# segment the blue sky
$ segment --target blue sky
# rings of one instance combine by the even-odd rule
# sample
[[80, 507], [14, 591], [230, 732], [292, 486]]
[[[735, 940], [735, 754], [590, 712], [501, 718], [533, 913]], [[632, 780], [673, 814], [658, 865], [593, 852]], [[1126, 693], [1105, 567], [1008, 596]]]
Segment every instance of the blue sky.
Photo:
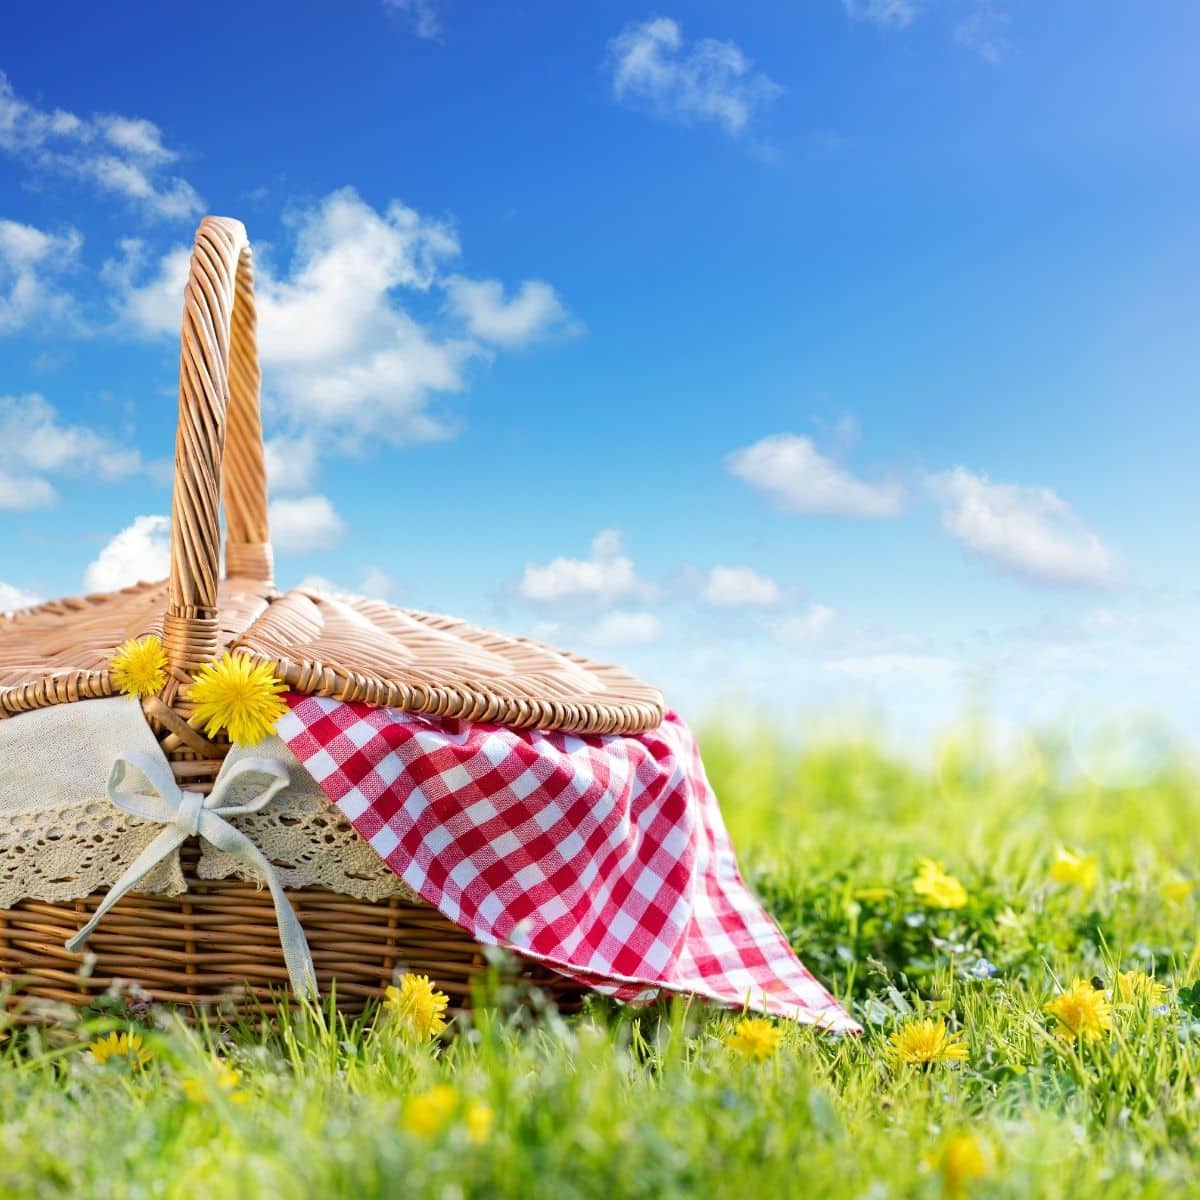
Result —
[[730, 703], [785, 705], [809, 724], [867, 711], [904, 736], [922, 736], [976, 705], [1010, 726], [1057, 719], [1082, 728], [1107, 711], [1158, 711], [1189, 737], [1197, 722], [1196, 563], [1200, 278], [1200, 86], [1193, 68], [1200, 16], [1192, 5], [971, 0], [808, 0], [804, 3], [527, 4], [366, 0], [340, 5], [206, 4], [203, 23], [169, 5], [27, 6], [6, 20], [0, 91], [0, 608], [162, 571], [173, 437], [181, 263], [204, 211], [242, 217], [256, 248], [280, 580], [310, 579], [519, 631], [635, 667], [696, 720]]

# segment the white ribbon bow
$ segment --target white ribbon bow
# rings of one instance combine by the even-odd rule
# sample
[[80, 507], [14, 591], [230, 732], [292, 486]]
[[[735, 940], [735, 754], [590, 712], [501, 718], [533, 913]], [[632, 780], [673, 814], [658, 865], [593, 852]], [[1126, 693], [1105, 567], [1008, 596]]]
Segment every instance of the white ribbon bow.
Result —
[[[104, 915], [163, 860], [190, 837], [198, 835], [262, 875], [274, 900], [284, 958], [293, 990], [300, 996], [317, 996], [315, 973], [306, 937], [269, 861], [246, 835], [229, 823], [228, 818], [258, 812], [290, 781], [283, 765], [268, 759], [244, 759], [232, 766], [215, 784], [210, 796], [180, 789], [166, 762], [158, 762], [146, 755], [131, 752], [114, 761], [106, 791], [112, 803], [134, 817], [166, 826], [117, 880], [89, 922], [65, 944], [69, 951], [78, 952]], [[249, 775], [268, 776], [271, 781], [255, 798], [241, 804], [227, 802], [229, 788], [238, 780]], [[149, 793], [140, 784], [121, 790], [129, 766], [137, 770], [149, 784]]]

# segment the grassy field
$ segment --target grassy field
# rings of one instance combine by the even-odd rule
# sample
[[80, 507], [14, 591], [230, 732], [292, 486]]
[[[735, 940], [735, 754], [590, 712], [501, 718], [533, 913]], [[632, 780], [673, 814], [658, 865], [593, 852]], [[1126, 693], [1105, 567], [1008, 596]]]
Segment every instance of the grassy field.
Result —
[[[12, 1032], [0, 1045], [0, 1196], [141, 1197], [704, 1197], [1177, 1196], [1192, 1194], [1200, 1160], [1200, 997], [1194, 878], [1200, 874], [1200, 787], [1191, 766], [1174, 759], [1144, 785], [1107, 791], [1080, 775], [1064, 745], [1049, 737], [993, 762], [969, 735], [943, 746], [927, 772], [888, 757], [866, 741], [789, 751], [778, 738], [726, 739], [711, 733], [702, 745], [748, 876], [812, 969], [851, 1005], [868, 1030], [864, 1038], [835, 1040], [783, 1025], [780, 1045], [760, 1060], [737, 1052], [739, 1017], [678, 1003], [638, 1013], [598, 1003], [578, 1018], [531, 1010], [499, 987], [489, 1008], [448, 1037], [424, 1039], [396, 1017], [345, 1028], [310, 1017], [268, 1037], [245, 1029], [192, 1035], [170, 1021], [99, 1014], [83, 1026]], [[105, 1033], [138, 1031], [144, 1065], [120, 1052], [101, 1065], [86, 1047]], [[930, 1021], [939, 1060], [924, 1066], [900, 1061], [918, 1021]], [[1046, 1005], [1078, 978], [1079, 1003], [1060, 1012], [1086, 1036], [1069, 1036]], [[918, 871], [923, 858], [937, 860], [951, 880]]]

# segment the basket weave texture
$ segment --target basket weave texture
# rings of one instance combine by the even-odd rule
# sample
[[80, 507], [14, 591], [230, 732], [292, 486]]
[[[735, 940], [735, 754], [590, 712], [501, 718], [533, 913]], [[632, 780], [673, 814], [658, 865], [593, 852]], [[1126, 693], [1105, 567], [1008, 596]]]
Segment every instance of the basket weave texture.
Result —
[[[302, 589], [280, 595], [274, 586], [261, 425], [252, 259], [244, 228], [232, 219], [208, 217], [197, 231], [184, 300], [169, 579], [113, 593], [51, 602], [0, 620], [0, 720], [43, 707], [117, 695], [108, 660], [123, 641], [152, 634], [161, 636], [169, 665], [165, 688], [141, 704], [181, 787], [207, 793], [230, 747], [205, 735], [192, 715], [186, 692], [196, 672], [228, 648], [269, 664], [292, 691], [502, 725], [596, 734], [639, 732], [656, 726], [664, 715], [661, 694], [623, 671], [531, 641], [455, 620], [355, 598], [333, 598]], [[63, 904], [27, 900], [0, 912], [0, 978], [20, 981], [20, 995], [84, 1004], [119, 980], [134, 982], [156, 999], [201, 1006], [219, 1003], [271, 1008], [288, 979], [270, 895], [248, 883], [197, 879], [194, 852], [184, 858], [189, 892], [178, 900], [129, 895], [106, 917], [89, 942], [89, 974], [62, 943], [85, 924], [101, 895]], [[316, 887], [287, 893], [308, 937], [322, 993], [334, 984], [340, 1009], [356, 1012], [401, 970], [426, 972], [459, 1004], [468, 998], [471, 978], [485, 969], [482, 948], [429, 905], [397, 897], [370, 903]], [[529, 974], [565, 1002], [578, 990], [555, 974], [530, 965]], [[227, 527], [223, 578], [220, 548], [222, 499]]]

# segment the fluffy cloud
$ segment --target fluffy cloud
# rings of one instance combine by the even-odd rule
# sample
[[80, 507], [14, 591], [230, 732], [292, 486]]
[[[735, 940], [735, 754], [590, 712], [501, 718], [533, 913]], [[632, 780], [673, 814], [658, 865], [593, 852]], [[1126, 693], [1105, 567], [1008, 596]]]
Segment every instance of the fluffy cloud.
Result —
[[816, 641], [822, 639], [833, 629], [837, 615], [835, 609], [828, 605], [820, 603], [813, 603], [801, 612], [790, 614], [770, 624], [769, 628], [780, 640], [790, 645], [800, 647], [809, 647]]
[[144, 215], [165, 219], [191, 219], [203, 211], [203, 202], [190, 183], [167, 170], [180, 156], [164, 145], [159, 128], [147, 120], [108, 113], [84, 117], [59, 109], [45, 110], [18, 97], [7, 77], [0, 73], [0, 150], [40, 171], [50, 172], [86, 181], [103, 192], [120, 196], [137, 206]]
[[777, 582], [747, 566], [731, 566], [717, 565], [712, 568], [707, 577], [701, 593], [702, 599], [712, 605], [724, 607], [771, 607], [783, 603], [783, 594]]
[[105, 545], [96, 559], [85, 569], [84, 586], [88, 592], [111, 592], [139, 582], [166, 579], [169, 570], [170, 519], [162, 515], [141, 515], [131, 525], [120, 532]]
[[857, 479], [839, 465], [819, 453], [810, 438], [789, 434], [777, 434], [728, 455], [725, 465], [729, 471], [763, 494], [779, 508], [791, 512], [856, 517], [884, 518], [899, 515], [903, 505], [903, 489], [897, 484], [873, 484]]
[[10, 584], [0, 582], [0, 614], [5, 614], [40, 603], [40, 598], [34, 594]]
[[73, 306], [70, 296], [55, 285], [55, 278], [75, 266], [84, 239], [78, 231], [69, 229], [60, 234], [51, 234], [32, 226], [0, 218], [0, 335], [21, 328], [37, 318], [43, 321], [60, 319], [70, 314]]
[[615, 530], [604, 530], [592, 541], [591, 556], [587, 559], [574, 559], [559, 557], [544, 565], [527, 564], [518, 586], [519, 594], [525, 599], [545, 603], [584, 599], [610, 602], [629, 597], [654, 598], [658, 588], [637, 576], [632, 559], [622, 551], [621, 534]]
[[644, 645], [657, 640], [663, 632], [663, 622], [655, 614], [642, 611], [618, 611], [606, 613], [585, 635], [589, 642], [602, 646]]
[[87, 475], [108, 482], [116, 482], [142, 469], [140, 454], [104, 434], [84, 426], [62, 424], [54, 407], [35, 393], [23, 396], [0, 396], [0, 509], [28, 509], [46, 506], [54, 501], [57, 493], [47, 474]]
[[908, 27], [918, 14], [919, 6], [916, 0], [841, 0], [847, 14], [853, 20], [866, 21], [885, 28], [900, 29]]
[[189, 246], [178, 246], [169, 251], [153, 265], [150, 278], [137, 282], [148, 261], [147, 247], [140, 238], [126, 238], [119, 241], [120, 256], [105, 262], [101, 275], [114, 290], [122, 328], [128, 328], [145, 335], [162, 335], [178, 338], [181, 329], [183, 295], [189, 272], [190, 250]]
[[[508, 301], [499, 283], [470, 280], [444, 270], [461, 252], [452, 227], [394, 201], [380, 212], [364, 202], [351, 187], [332, 193], [296, 218], [296, 247], [288, 271], [279, 273], [266, 260], [257, 264], [256, 283], [265, 404], [284, 422], [286, 437], [354, 453], [369, 441], [402, 445], [452, 436], [455, 422], [434, 409], [436, 398], [465, 390], [467, 365], [492, 355], [487, 343], [516, 346], [565, 325], [566, 309], [548, 284], [527, 280]], [[106, 269], [126, 325], [144, 335], [177, 337], [187, 268], [187, 247], [177, 248], [153, 264], [146, 264], [143, 245], [132, 240]], [[429, 294], [444, 289], [453, 324], [444, 329], [416, 319], [403, 305], [406, 296], [428, 307]]]
[[449, 228], [393, 201], [382, 213], [365, 204], [351, 188], [335, 192], [301, 218], [291, 273], [283, 279], [262, 270], [258, 285], [260, 348], [269, 387], [269, 400], [291, 426], [354, 449], [371, 437], [398, 445], [447, 437], [452, 427], [429, 407], [434, 394], [460, 391], [464, 386], [464, 367], [477, 350], [467, 339], [440, 336], [411, 317], [393, 298], [399, 288], [423, 294], [434, 285], [441, 263], [458, 255], [458, 243]]
[[360, 597], [393, 603], [401, 590], [400, 585], [378, 566], [368, 564], [363, 569], [363, 573], [357, 586], [348, 588], [322, 575], [308, 575], [297, 584], [301, 588], [336, 597], [343, 596]]
[[404, 15], [409, 21], [416, 36], [421, 39], [436, 40], [440, 38], [442, 32], [440, 16], [436, 0], [383, 0], [384, 7]]
[[[1006, 32], [1010, 17], [992, 0], [961, 0], [955, 6], [941, 6], [954, 16], [952, 27], [954, 42], [992, 63], [999, 62], [1008, 48]], [[845, 11], [852, 20], [869, 23], [885, 30], [902, 30], [907, 28], [932, 5], [925, 0], [841, 0]]]
[[1117, 575], [1112, 556], [1098, 536], [1089, 529], [1074, 511], [1049, 488], [996, 484], [959, 467], [930, 477], [929, 486], [940, 503], [942, 527], [969, 549], [1000, 569], [1038, 583], [1077, 586], [1105, 587], [1114, 584]]
[[685, 121], [712, 121], [734, 137], [742, 134], [755, 114], [784, 90], [764, 74], [753, 71], [751, 62], [736, 44], [707, 38], [686, 46], [679, 23], [668, 17], [658, 17], [631, 23], [608, 44], [614, 97], [620, 101], [648, 109], [658, 115]]
[[448, 308], [463, 320], [469, 332], [482, 341], [508, 348], [520, 347], [558, 332], [575, 332], [578, 328], [552, 286], [542, 281], [527, 280], [510, 300], [505, 300], [503, 285], [496, 280], [473, 280], [453, 275], [446, 282]]
[[958, 44], [974, 52], [990, 63], [998, 63], [1004, 56], [1008, 48], [1007, 27], [1010, 19], [1007, 13], [999, 10], [991, 0], [976, 0], [974, 7], [953, 26], [954, 39]]
[[264, 460], [270, 491], [277, 493], [290, 493], [307, 491], [311, 487], [317, 468], [317, 449], [314, 437], [302, 435], [293, 437], [284, 436], [268, 439], [264, 444]]
[[340, 543], [345, 531], [345, 524], [327, 497], [320, 494], [302, 497], [276, 500], [269, 505], [269, 519], [271, 540], [275, 549], [284, 553], [310, 551], [335, 547]]

